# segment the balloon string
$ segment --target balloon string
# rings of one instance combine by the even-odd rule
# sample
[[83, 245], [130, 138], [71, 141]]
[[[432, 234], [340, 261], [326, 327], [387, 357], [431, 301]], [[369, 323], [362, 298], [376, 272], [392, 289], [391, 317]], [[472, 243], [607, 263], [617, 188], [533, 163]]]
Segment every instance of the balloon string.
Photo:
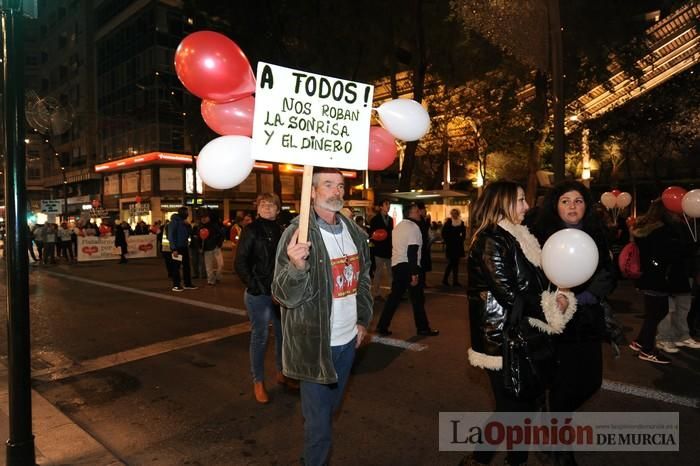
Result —
[[[692, 238], [693, 238], [694, 242], [697, 242], [697, 233], [696, 228], [691, 228], [690, 224], [689, 223], [687, 215], [683, 211], [683, 217], [688, 228]], [[695, 225], [695, 218], [694, 220], [694, 227]]]

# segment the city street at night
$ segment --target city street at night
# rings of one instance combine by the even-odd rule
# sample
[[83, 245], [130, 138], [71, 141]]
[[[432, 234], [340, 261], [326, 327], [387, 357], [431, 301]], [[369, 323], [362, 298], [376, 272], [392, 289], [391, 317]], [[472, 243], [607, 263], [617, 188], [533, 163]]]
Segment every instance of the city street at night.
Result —
[[[113, 261], [31, 268], [32, 371], [37, 458], [41, 464], [218, 465], [297, 465], [302, 443], [302, 421], [298, 394], [274, 385], [273, 350], [269, 347], [266, 368], [271, 404], [259, 406], [253, 398], [249, 364], [247, 319], [242, 300], [243, 289], [237, 277], [228, 272], [217, 287], [195, 280], [200, 289], [179, 293], [171, 292], [162, 259], [141, 259], [121, 265]], [[409, 302], [404, 300], [394, 320], [391, 339], [375, 339], [360, 350], [342, 409], [335, 422], [333, 465], [455, 465], [463, 454], [438, 451], [438, 413], [442, 411], [490, 411], [493, 403], [484, 373], [467, 363], [468, 331], [466, 300], [461, 289], [441, 286], [442, 253], [435, 251], [435, 270], [428, 275], [427, 307], [431, 324], [442, 332], [436, 337], [416, 337]], [[604, 344], [604, 388], [584, 406], [584, 411], [671, 411], [680, 413], [680, 453], [581, 453], [576, 456], [581, 465], [614, 464], [644, 465], [692, 463], [700, 450], [694, 439], [700, 420], [697, 388], [700, 384], [700, 350], [684, 350], [672, 357], [672, 365], [661, 367], [639, 361], [626, 346], [616, 360], [608, 344]], [[622, 281], [610, 300], [630, 340], [641, 322], [641, 300], [628, 281]], [[61, 437], [61, 428], [41, 428], [44, 405], [57, 408], [68, 423], [98, 443], [89, 460], [85, 451], [70, 451], [70, 440]], [[226, 270], [231, 271], [231, 250], [225, 251]], [[7, 410], [4, 405], [0, 433], [6, 428]], [[532, 455], [529, 464], [540, 464], [538, 455]], [[375, 303], [375, 319], [383, 303]], [[46, 401], [36, 403], [37, 394]]]

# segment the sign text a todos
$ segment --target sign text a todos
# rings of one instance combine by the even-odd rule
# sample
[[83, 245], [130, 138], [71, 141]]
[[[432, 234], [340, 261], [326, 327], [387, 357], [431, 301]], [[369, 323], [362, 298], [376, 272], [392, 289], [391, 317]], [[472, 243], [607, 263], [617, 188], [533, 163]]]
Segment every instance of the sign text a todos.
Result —
[[329, 77], [260, 62], [258, 66], [253, 133], [252, 156], [255, 160], [362, 170], [367, 169], [370, 118], [372, 109], [373, 89], [372, 85]]

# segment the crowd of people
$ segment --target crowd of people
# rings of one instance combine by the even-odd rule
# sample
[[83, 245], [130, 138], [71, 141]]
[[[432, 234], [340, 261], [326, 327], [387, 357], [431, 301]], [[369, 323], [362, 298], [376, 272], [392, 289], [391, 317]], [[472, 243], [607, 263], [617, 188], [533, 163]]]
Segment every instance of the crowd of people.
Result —
[[[306, 239], [300, 238], [299, 218], [280, 222], [281, 201], [274, 193], [261, 193], [256, 200], [256, 213], [243, 213], [228, 227], [212, 211], [198, 211], [191, 223], [185, 206], [164, 223], [149, 226], [141, 222], [132, 230], [126, 222], [113, 227], [115, 246], [122, 247], [122, 261], [126, 261], [126, 239], [129, 235], [153, 233], [168, 239], [159, 243], [174, 293], [197, 288], [192, 278], [206, 279], [208, 286], [217, 286], [223, 273], [222, 243], [228, 239], [234, 246], [234, 272], [245, 287], [244, 300], [251, 325], [249, 350], [253, 397], [261, 405], [271, 402], [265, 383], [264, 359], [271, 329], [274, 339], [275, 383], [300, 392], [304, 424], [304, 465], [326, 465], [331, 451], [333, 415], [341, 403], [356, 351], [370, 331], [374, 302], [384, 302], [373, 331], [384, 338], [392, 335], [390, 324], [404, 294], [409, 293], [417, 336], [434, 337], [441, 333], [430, 325], [425, 303], [426, 272], [432, 269], [431, 249], [436, 240], [443, 243], [446, 262], [442, 286], [462, 287], [459, 278], [460, 261], [467, 256], [466, 310], [469, 316], [471, 346], [465, 355], [470, 364], [487, 372], [497, 412], [539, 411], [575, 412], [601, 387], [603, 366], [602, 342], [611, 337], [606, 320], [607, 300], [620, 278], [615, 255], [628, 237], [639, 246], [642, 275], [634, 282], [644, 299], [645, 317], [637, 338], [628, 345], [641, 360], [654, 364], [670, 364], [667, 354], [700, 347], [697, 336], [700, 278], [699, 252], [678, 215], [668, 211], [658, 199], [628, 232], [594, 201], [588, 188], [577, 181], [564, 181], [550, 190], [536, 208], [529, 209], [522, 186], [502, 180], [488, 184], [471, 207], [468, 226], [462, 219], [463, 212], [454, 207], [443, 223], [432, 222], [422, 202], [405, 204], [402, 221], [395, 225], [386, 199], [378, 199], [369, 222], [344, 208], [344, 180], [339, 170], [316, 167], [312, 180], [312, 206]], [[542, 247], [551, 236], [566, 227], [581, 230], [594, 239], [599, 258], [595, 273], [585, 282], [571, 289], [554, 289], [542, 270]], [[47, 224], [29, 231], [44, 263], [55, 261], [56, 250], [68, 261], [74, 260], [77, 235], [113, 234], [91, 222], [79, 227]], [[539, 389], [523, 394], [508, 379], [512, 355], [504, 360], [513, 331], [529, 342]], [[479, 450], [461, 460], [463, 465], [489, 464], [495, 452]], [[573, 450], [550, 453], [552, 464], [576, 465]], [[507, 464], [526, 464], [528, 452], [508, 451]]]

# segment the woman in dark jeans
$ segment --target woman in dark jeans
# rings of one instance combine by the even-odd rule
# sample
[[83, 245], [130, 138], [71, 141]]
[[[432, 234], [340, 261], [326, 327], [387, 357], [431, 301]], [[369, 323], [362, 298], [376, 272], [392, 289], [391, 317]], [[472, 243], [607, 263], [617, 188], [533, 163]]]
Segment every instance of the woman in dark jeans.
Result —
[[687, 247], [673, 221], [671, 215], [665, 208], [661, 199], [653, 201], [646, 215], [638, 219], [635, 228], [630, 232], [639, 248], [642, 276], [636, 281], [636, 286], [644, 295], [645, 318], [636, 340], [629, 345], [632, 350], [638, 353], [638, 358], [656, 364], [670, 364], [670, 360], [656, 350], [655, 343], [658, 325], [669, 312], [669, 297], [680, 294], [690, 294], [689, 274], [685, 260], [691, 252]]
[[238, 243], [234, 265], [237, 274], [246, 287], [244, 298], [251, 324], [250, 357], [254, 397], [258, 403], [264, 404], [269, 402], [269, 397], [264, 384], [265, 375], [264, 362], [269, 332], [269, 324], [272, 323], [275, 339], [275, 360], [277, 372], [276, 379], [277, 383], [296, 390], [299, 385], [282, 374], [282, 332], [279, 307], [273, 299], [271, 291], [271, 286], [276, 259], [276, 250], [282, 231], [276, 220], [281, 208], [280, 198], [275, 193], [262, 193], [257, 198], [257, 218], [242, 230]]

